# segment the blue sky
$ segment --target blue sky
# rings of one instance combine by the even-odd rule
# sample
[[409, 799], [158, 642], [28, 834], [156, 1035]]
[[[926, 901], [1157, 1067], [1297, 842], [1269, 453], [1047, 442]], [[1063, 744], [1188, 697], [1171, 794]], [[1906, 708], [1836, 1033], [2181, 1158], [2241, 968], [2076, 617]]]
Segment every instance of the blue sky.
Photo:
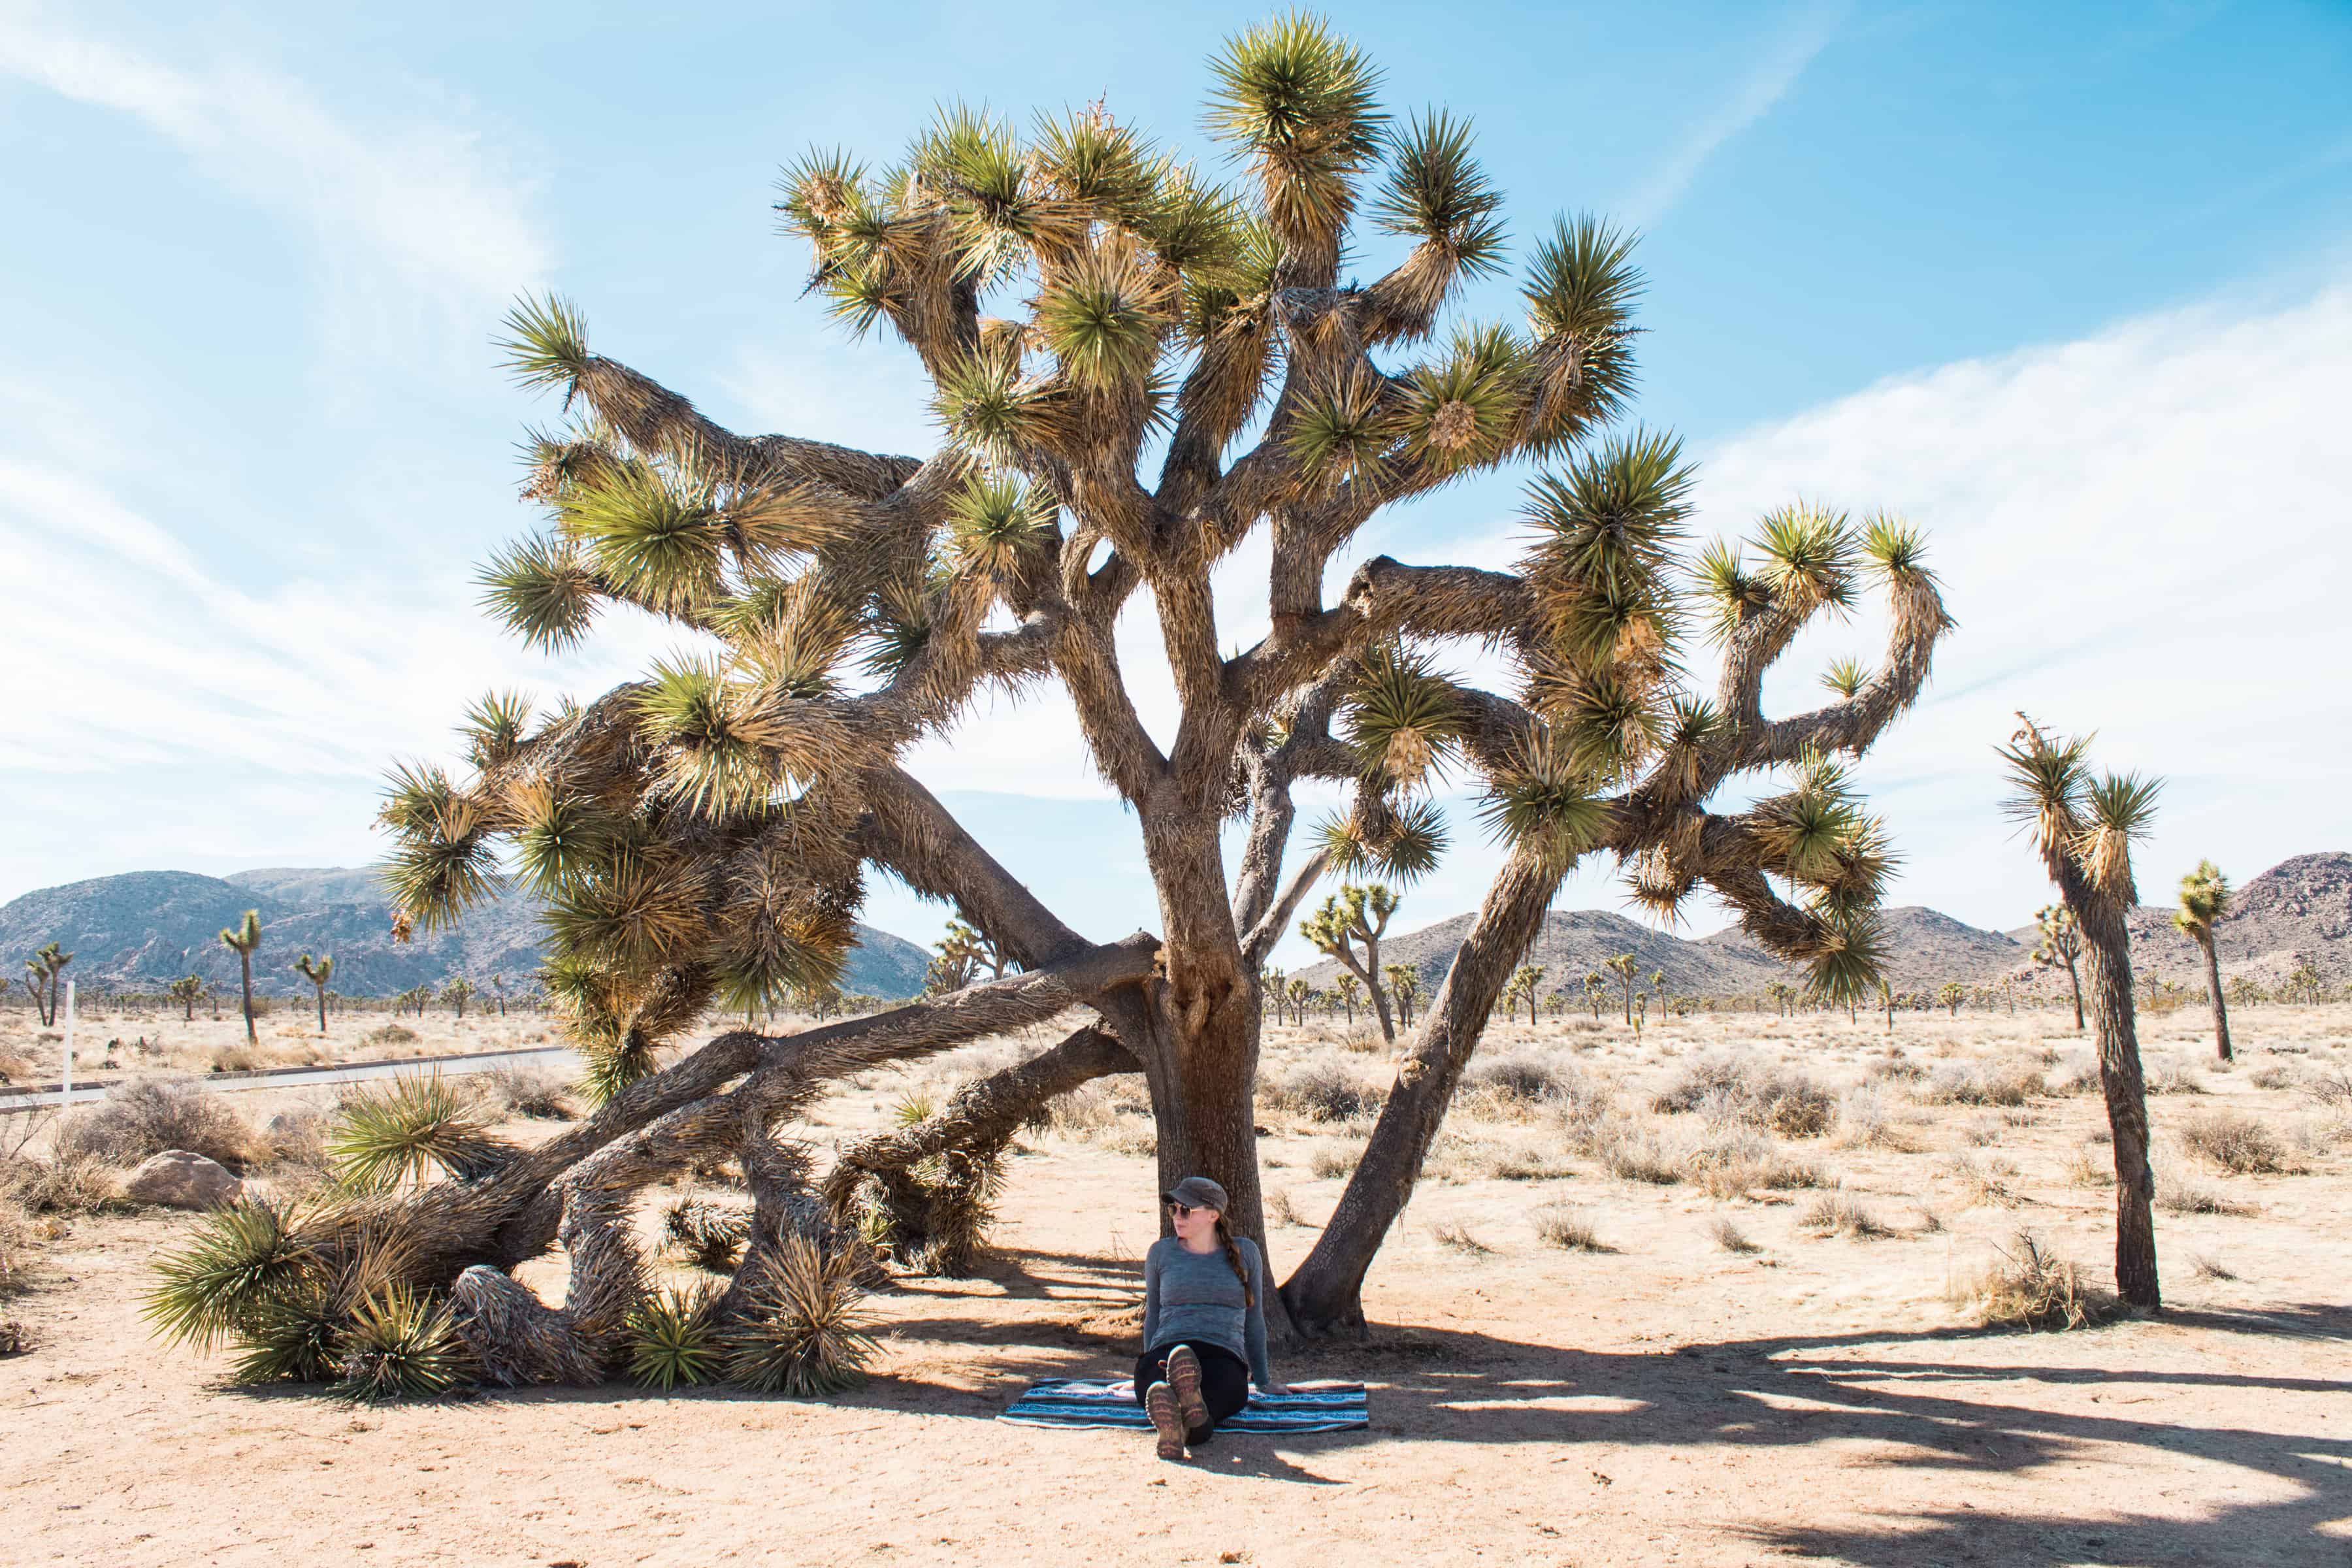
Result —
[[[121, 869], [363, 862], [376, 778], [387, 758], [446, 750], [447, 722], [485, 687], [599, 690], [667, 645], [654, 629], [625, 626], [562, 665], [524, 657], [472, 613], [474, 563], [530, 521], [513, 499], [512, 441], [552, 409], [506, 386], [488, 342], [515, 294], [553, 286], [582, 303], [595, 346], [667, 381], [728, 423], [914, 452], [930, 445], [911, 360], [887, 344], [849, 345], [800, 294], [805, 257], [771, 228], [775, 168], [814, 142], [887, 159], [943, 99], [1024, 112], [1090, 100], [1213, 160], [1194, 130], [1206, 53], [1256, 8], [901, 7], [886, 28], [846, 8], [746, 7], [656, 23], [584, 6], [39, 6], [0, 2], [0, 179], [12, 240], [0, 258], [0, 531], [19, 571], [0, 637], [17, 700], [0, 742], [0, 788], [18, 829], [0, 845], [0, 895]], [[2345, 407], [2352, 394], [2352, 9], [2335, 4], [1351, 7], [1338, 19], [1384, 64], [1391, 110], [1441, 103], [1472, 118], [1522, 240], [1562, 210], [1599, 209], [1643, 230], [1643, 420], [1679, 429], [1706, 464], [1702, 528], [1729, 533], [1792, 495], [1902, 510], [1931, 527], [1959, 621], [1927, 702], [1883, 742], [1863, 774], [1911, 856], [1895, 899], [2011, 925], [2044, 898], [2031, 858], [1997, 821], [1990, 752], [2017, 706], [2102, 735], [2101, 756], [2173, 781], [2141, 878], [2152, 896], [2202, 854], [2245, 877], [2294, 852], [2349, 847], [2343, 644]], [[915, 764], [1083, 927], [1110, 935], [1152, 920], [1129, 826], [1086, 770], [1065, 712], [1051, 705], [976, 718]], [[1454, 489], [1375, 524], [1357, 553], [1507, 563], [1519, 474]], [[1494, 863], [1463, 815], [1457, 854], [1408, 904], [1408, 924], [1469, 908]], [[1874, 646], [1869, 614], [1801, 643], [1774, 694], [1794, 705], [1827, 658]], [[868, 918], [927, 940], [942, 916], [877, 883]], [[1563, 904], [1618, 907], [1604, 868], [1566, 889]], [[1507, 280], [1466, 300], [1472, 312], [1508, 312]]]

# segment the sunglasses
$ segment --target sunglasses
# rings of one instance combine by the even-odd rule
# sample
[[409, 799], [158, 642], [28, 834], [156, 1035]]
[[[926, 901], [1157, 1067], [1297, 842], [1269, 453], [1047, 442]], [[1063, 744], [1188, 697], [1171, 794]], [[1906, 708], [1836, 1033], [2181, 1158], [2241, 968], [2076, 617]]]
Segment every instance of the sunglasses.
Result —
[[1195, 1206], [1171, 1201], [1169, 1205], [1170, 1211], [1178, 1217], [1186, 1217], [1198, 1211]]

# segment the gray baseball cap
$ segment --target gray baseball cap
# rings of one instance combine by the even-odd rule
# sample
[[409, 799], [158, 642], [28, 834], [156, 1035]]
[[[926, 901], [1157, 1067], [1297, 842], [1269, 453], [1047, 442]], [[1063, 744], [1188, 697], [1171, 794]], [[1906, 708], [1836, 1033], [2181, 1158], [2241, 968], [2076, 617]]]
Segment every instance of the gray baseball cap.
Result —
[[1202, 1176], [1187, 1176], [1162, 1194], [1165, 1200], [1190, 1207], [1213, 1209], [1222, 1214], [1228, 1209], [1228, 1196], [1224, 1188], [1213, 1180]]

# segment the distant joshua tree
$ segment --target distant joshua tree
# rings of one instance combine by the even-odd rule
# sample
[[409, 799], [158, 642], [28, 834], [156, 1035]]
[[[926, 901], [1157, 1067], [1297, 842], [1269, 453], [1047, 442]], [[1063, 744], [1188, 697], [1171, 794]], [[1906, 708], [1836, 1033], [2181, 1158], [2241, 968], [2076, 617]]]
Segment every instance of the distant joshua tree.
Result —
[[1294, 1023], [1303, 1026], [1307, 1004], [1313, 992], [1311, 985], [1302, 977], [1292, 977], [1287, 984], [1287, 993], [1294, 1014]]
[[2131, 843], [2147, 832], [2161, 783], [2138, 774], [2091, 775], [2087, 737], [2055, 738], [2021, 713], [2021, 727], [2000, 751], [2011, 780], [2009, 813], [2032, 833], [2047, 870], [2081, 933], [2099, 1053], [2100, 1076], [2110, 1123], [2117, 1195], [2116, 1269], [2117, 1291], [2133, 1306], [2153, 1310], [2161, 1305], [2152, 1212], [2154, 1192], [2144, 1075], [2137, 1047], [2127, 914], [2137, 900], [2130, 861]]
[[310, 953], [304, 952], [292, 966], [312, 984], [317, 999], [320, 1029], [323, 1037], [327, 1032], [327, 988], [336, 963], [331, 954], [315, 958]]
[[1636, 956], [1630, 952], [1614, 955], [1604, 962], [1604, 967], [1618, 975], [1622, 986], [1625, 1019], [1630, 1027], [1633, 1021], [1633, 989], [1636, 973]]
[[1353, 1011], [1361, 985], [1354, 974], [1342, 972], [1335, 980], [1336, 993], [1346, 1013], [1349, 1025], [1352, 1028], [1353, 1019]]
[[168, 1000], [181, 1004], [184, 1007], [184, 1021], [192, 1023], [194, 1007], [206, 994], [206, 983], [198, 975], [189, 974], [172, 982], [164, 993]]
[[2045, 905], [2035, 912], [2041, 938], [2032, 955], [2034, 963], [2045, 968], [2063, 967], [2070, 978], [2077, 1034], [2084, 1029], [2084, 1006], [2078, 963], [2081, 948], [2080, 931], [2072, 913], [2062, 904]]
[[478, 988], [461, 974], [449, 981], [441, 993], [442, 999], [454, 1004], [457, 1018], [462, 1020], [467, 1002], [478, 994]]
[[1886, 982], [1883, 978], [1879, 984], [1881, 1008], [1885, 1012], [1886, 1031], [1891, 1034], [1894, 1029], [1894, 1019], [1897, 998]]
[[219, 939], [226, 947], [237, 953], [240, 958], [244, 1016], [249, 1043], [258, 1043], [255, 1026], [251, 974], [253, 954], [261, 941], [261, 931], [257, 910], [247, 910], [238, 926], [222, 930]]
[[26, 961], [27, 973], [23, 982], [33, 996], [37, 1016], [43, 1027], [51, 1026], [56, 1023], [59, 999], [59, 973], [76, 955], [62, 951], [59, 942], [52, 941], [39, 949], [34, 957]]
[[1584, 979], [1583, 984], [1595, 1021], [1599, 1021], [1601, 1004], [1605, 992], [1606, 982], [1601, 971], [1595, 970], [1588, 973]]
[[1544, 966], [1522, 965], [1514, 973], [1511, 984], [1520, 998], [1528, 1007], [1531, 1026], [1538, 1023], [1537, 1011], [1538, 990], [1547, 972]]
[[1941, 985], [1937, 993], [1938, 1001], [1947, 1007], [1955, 1019], [1959, 1007], [1968, 998], [1969, 991], [1967, 986], [1956, 981], [1948, 981]]
[[2198, 945], [2205, 961], [2208, 993], [2211, 1002], [2218, 1058], [2224, 1062], [2232, 1059], [2233, 1055], [2215, 944], [2215, 925], [2227, 914], [2231, 892], [2228, 879], [2213, 862], [2206, 858], [2181, 879], [2174, 924]]
[[490, 985], [495, 995], [499, 1017], [504, 1017], [507, 1014], [507, 984], [502, 973], [494, 973], [490, 978]]
[[1410, 965], [1400, 963], [1388, 963], [1383, 966], [1383, 974], [1388, 982], [1388, 989], [1398, 1008], [1398, 1026], [1408, 1028], [1412, 1027], [1414, 1008], [1421, 993], [1418, 973]]
[[1385, 1041], [1393, 1042], [1396, 1034], [1390, 1005], [1378, 979], [1382, 971], [1379, 944], [1399, 900], [1384, 883], [1360, 884], [1345, 884], [1298, 927], [1300, 935], [1348, 970], [1368, 991]]

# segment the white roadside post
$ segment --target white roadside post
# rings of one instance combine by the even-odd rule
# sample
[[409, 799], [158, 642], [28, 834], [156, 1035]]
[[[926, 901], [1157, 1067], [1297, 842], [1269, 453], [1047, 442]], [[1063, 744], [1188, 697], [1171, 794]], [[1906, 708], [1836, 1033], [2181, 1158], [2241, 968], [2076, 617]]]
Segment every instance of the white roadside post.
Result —
[[61, 1112], [69, 1108], [72, 1087], [76, 1005], [76, 983], [68, 980], [66, 984], [64, 1043], [59, 1106]]

